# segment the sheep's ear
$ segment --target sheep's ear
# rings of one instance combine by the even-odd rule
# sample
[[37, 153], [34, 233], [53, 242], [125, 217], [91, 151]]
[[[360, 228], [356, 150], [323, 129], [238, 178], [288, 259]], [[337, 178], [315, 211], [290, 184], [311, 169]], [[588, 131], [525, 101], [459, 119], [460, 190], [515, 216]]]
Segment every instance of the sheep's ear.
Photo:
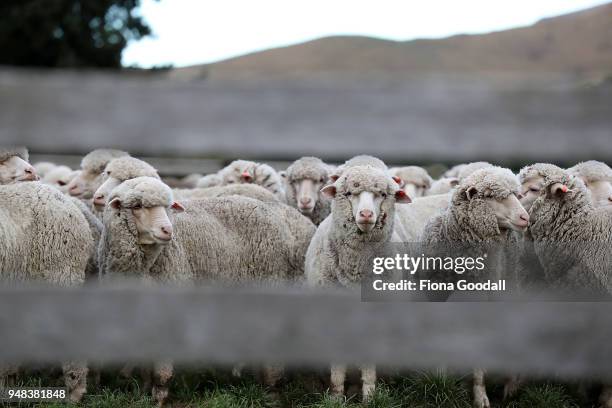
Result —
[[458, 185], [459, 184], [459, 180], [460, 179], [452, 177], [454, 178], [450, 178], [449, 183], [451, 187], [454, 187]]
[[411, 198], [406, 194], [404, 190], [400, 189], [395, 193], [395, 195], [396, 203], [401, 204], [408, 204], [412, 202]]
[[119, 198], [115, 198], [108, 203], [108, 204], [111, 208], [116, 209], [120, 209], [121, 207], [121, 202]]
[[468, 200], [471, 200], [478, 192], [476, 188], [477, 187], [472, 186], [467, 189], [465, 193]]
[[559, 183], [553, 183], [549, 188], [550, 194], [552, 197], [556, 197], [560, 198], [564, 196], [569, 190], [567, 186], [565, 184]]
[[331, 184], [324, 187], [320, 190], [322, 194], [326, 197], [330, 198], [334, 198], [336, 196], [337, 190], [336, 186], [333, 184]]
[[330, 182], [334, 182], [338, 180], [340, 176], [339, 174], [331, 174], [329, 177], [329, 179], [332, 181]]
[[180, 203], [175, 201], [175, 202], [172, 203], [171, 208], [175, 211], [180, 213], [185, 211], [185, 207], [181, 204]]
[[392, 176], [393, 180], [399, 185], [401, 186], [402, 184], [402, 179], [400, 177], [396, 176]]

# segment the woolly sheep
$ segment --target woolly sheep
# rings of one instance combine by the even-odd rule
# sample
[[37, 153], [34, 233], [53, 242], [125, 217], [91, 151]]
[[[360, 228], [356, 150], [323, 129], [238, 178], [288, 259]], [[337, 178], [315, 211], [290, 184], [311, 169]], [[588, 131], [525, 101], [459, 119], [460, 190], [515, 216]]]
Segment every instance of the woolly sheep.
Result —
[[591, 199], [589, 191], [580, 178], [574, 177], [567, 171], [553, 165], [549, 165], [538, 198], [532, 203], [529, 211], [531, 218], [530, 234], [533, 240], [534, 249], [544, 269], [547, 283], [554, 288], [572, 290], [581, 289], [606, 294], [612, 293], [612, 281], [610, 274], [612, 263], [612, 213], [602, 208], [595, 208]]
[[106, 166], [112, 159], [120, 157], [129, 156], [129, 154], [123, 151], [108, 149], [99, 149], [91, 152], [84, 157], [81, 162], [81, 173], [72, 180], [68, 187], [69, 194], [73, 196], [88, 200], [92, 198], [94, 193], [102, 183], [102, 173]]
[[68, 194], [68, 184], [80, 173], [77, 171], [75, 171], [66, 166], [61, 165], [55, 167], [47, 172], [41, 179], [42, 183], [53, 186], [59, 190], [63, 193]]
[[179, 199], [196, 199], [220, 197], [226, 197], [236, 195], [252, 198], [263, 202], [274, 203], [280, 203], [281, 201], [278, 197], [268, 190], [256, 184], [230, 184], [232, 185], [210, 187], [208, 188], [198, 188], [190, 190], [173, 190], [173, 192]]
[[[536, 180], [537, 185], [536, 198], [530, 200], [529, 207], [531, 222], [529, 229], [532, 251], [538, 259], [542, 274], [543, 283], [548, 288], [568, 292], [572, 295], [576, 292], [583, 294], [597, 294], [609, 297], [612, 292], [612, 281], [610, 274], [612, 267], [612, 213], [604, 208], [596, 208], [588, 190], [581, 177], [571, 176], [577, 170], [572, 168], [571, 173], [551, 164], [537, 164], [523, 169], [520, 174], [523, 181]], [[600, 402], [602, 407], [612, 407], [612, 386], [605, 385], [600, 395]]]
[[223, 169], [219, 171], [218, 175], [221, 179], [221, 185], [237, 184], [242, 183], [250, 183], [259, 185], [270, 191], [282, 200], [284, 200], [284, 194], [281, 177], [273, 168], [268, 165], [245, 160], [235, 160]]
[[443, 175], [444, 178], [458, 178], [459, 174], [459, 172], [467, 165], [464, 163], [460, 164], [455, 165], [446, 171]]
[[433, 196], [419, 197], [415, 199], [408, 205], [403, 205], [396, 208], [396, 223], [402, 226], [397, 233], [404, 234], [399, 236], [403, 242], [416, 242], [420, 241], [421, 236], [427, 223], [435, 216], [439, 214], [448, 207], [451, 196], [450, 194], [442, 194]]
[[451, 192], [459, 183], [459, 179], [455, 177], [443, 177], [439, 179], [434, 181], [433, 181], [428, 191], [426, 191], [425, 196], [437, 195], [444, 194]]
[[[345, 169], [350, 167], [363, 166], [370, 166], [387, 172], [388, 168], [386, 164], [380, 159], [376, 157], [369, 155], [358, 155], [348, 160], [343, 164], [335, 168], [335, 171], [330, 172], [330, 178], [333, 183], [341, 176]], [[399, 179], [395, 179], [399, 183]]]
[[[99, 250], [99, 257], [105, 276], [137, 277], [146, 281], [191, 284], [198, 282], [242, 283], [247, 282], [277, 282], [302, 279], [306, 249], [315, 229], [313, 224], [291, 207], [278, 203], [266, 203], [245, 197], [236, 196], [187, 201], [184, 207], [174, 201], [171, 189], [156, 178], [140, 177], [122, 183], [112, 191], [103, 218], [105, 227]], [[160, 404], [167, 396], [167, 383], [171, 376], [171, 370], [165, 369], [165, 375], [157, 375], [154, 391], [155, 398]], [[180, 213], [168, 214], [168, 209], [173, 209]]]
[[99, 211], [103, 209], [107, 202], [108, 197], [113, 189], [125, 181], [139, 177], [145, 177], [160, 178], [156, 169], [144, 161], [130, 156], [126, 156], [113, 159], [104, 167], [102, 174], [102, 182], [93, 195], [93, 203]]
[[413, 199], [415, 198], [424, 196], [428, 189], [430, 188], [433, 181], [431, 177], [426, 170], [418, 166], [407, 166], [405, 167], [401, 167], [391, 168], [390, 171], [391, 175], [398, 177], [401, 181], [400, 185], [404, 190], [407, 195]]
[[285, 195], [286, 203], [291, 206], [298, 209], [301, 213], [312, 220], [315, 225], [318, 225], [329, 215], [331, 202], [320, 193], [321, 188], [329, 181], [329, 166], [318, 158], [312, 157], [302, 157], [291, 164], [286, 171], [281, 173], [285, 183]]
[[[345, 167], [342, 174], [334, 183], [323, 188], [322, 192], [333, 200], [331, 214], [319, 226], [308, 248], [306, 255], [305, 271], [308, 284], [312, 287], [338, 285], [353, 288], [361, 282], [364, 256], [391, 241], [394, 233], [395, 203], [409, 203], [409, 199], [394, 180], [382, 169], [369, 166]], [[332, 392], [336, 395], [343, 395], [346, 370], [346, 366], [335, 364], [331, 367]], [[372, 366], [361, 367], [363, 382], [362, 392], [364, 399], [368, 399], [374, 391], [376, 378], [376, 369]]]
[[28, 150], [23, 147], [17, 147], [13, 148], [9, 147], [0, 147], [0, 184], [4, 185], [24, 181], [31, 181], [38, 180], [38, 177], [34, 168], [28, 162], [29, 157]]
[[581, 178], [589, 190], [595, 207], [605, 207], [612, 210], [612, 169], [606, 164], [602, 162], [592, 160], [578, 164], [567, 170], [571, 174]]
[[[455, 282], [458, 278], [471, 280], [496, 279], [506, 278], [509, 282], [516, 281], [516, 260], [519, 253], [519, 238], [517, 231], [523, 232], [529, 224], [529, 216], [519, 201], [520, 187], [517, 177], [509, 170], [497, 167], [488, 167], [476, 171], [464, 179], [453, 193], [448, 209], [430, 221], [425, 227], [422, 240], [426, 252], [439, 256], [459, 256], [486, 257], [486, 269], [482, 271], [473, 270], [460, 275], [452, 271], [429, 271], [428, 278], [432, 278], [430, 274], [435, 272], [434, 279], [444, 282]], [[474, 382], [474, 406], [479, 408], [490, 407], [484, 380], [484, 370], [476, 369], [473, 374]], [[435, 293], [436, 300], [445, 300], [451, 293]]]
[[[88, 260], [94, 246], [88, 224], [80, 210], [74, 205], [70, 199], [54, 188], [38, 182], [26, 182], [0, 186], [0, 278], [5, 282], [36, 282], [67, 287], [79, 286], [83, 284]], [[79, 401], [86, 391], [87, 366], [77, 361], [63, 364], [65, 382], [71, 401]]]

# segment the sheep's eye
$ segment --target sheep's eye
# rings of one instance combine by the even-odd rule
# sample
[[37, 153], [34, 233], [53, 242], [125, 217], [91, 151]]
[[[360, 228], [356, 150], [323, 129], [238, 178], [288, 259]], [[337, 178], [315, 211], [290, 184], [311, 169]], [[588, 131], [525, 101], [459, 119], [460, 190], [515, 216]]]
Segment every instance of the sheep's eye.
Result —
[[529, 191], [535, 192], [539, 192], [539, 189], [534, 187], [529, 187]]
[[61, 186], [65, 186], [67, 183], [63, 181], [59, 180], [61, 181], [58, 181], [58, 185]]
[[381, 195], [384, 199], [385, 198], [387, 197], [387, 194], [383, 192]]
[[324, 183], [325, 182], [325, 178], [323, 177], [321, 177], [319, 181], [320, 183]]
[[348, 193], [347, 191], [344, 195], [347, 197], [351, 196], [352, 194], [350, 191]]

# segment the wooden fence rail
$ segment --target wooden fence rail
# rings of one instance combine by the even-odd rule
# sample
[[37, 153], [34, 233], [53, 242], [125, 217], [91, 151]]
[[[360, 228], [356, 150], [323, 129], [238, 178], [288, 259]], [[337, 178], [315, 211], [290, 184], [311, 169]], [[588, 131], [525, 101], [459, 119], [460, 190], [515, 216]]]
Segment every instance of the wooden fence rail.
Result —
[[612, 366], [608, 363], [612, 352], [612, 309], [609, 303], [569, 303], [539, 302], [521, 303], [363, 303], [355, 293], [306, 292], [293, 289], [263, 290], [230, 289], [122, 288], [91, 288], [70, 290], [34, 288], [0, 290], [0, 362], [56, 361], [75, 358], [109, 362], [141, 361], [164, 357], [179, 362], [223, 363], [276, 361], [302, 365], [322, 365], [331, 361], [366, 362], [411, 368], [445, 367], [464, 370], [479, 366], [495, 370], [572, 377], [612, 377]]

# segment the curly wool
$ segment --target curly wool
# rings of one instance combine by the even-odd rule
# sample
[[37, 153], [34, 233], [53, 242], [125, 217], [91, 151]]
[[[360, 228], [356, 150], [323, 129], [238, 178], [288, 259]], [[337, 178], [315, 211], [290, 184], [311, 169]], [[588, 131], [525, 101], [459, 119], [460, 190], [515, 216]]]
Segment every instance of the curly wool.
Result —
[[[245, 197], [234, 196], [184, 202], [186, 212], [175, 214], [170, 211], [169, 216], [174, 228], [173, 240], [168, 245], [140, 245], [132, 211], [123, 207], [117, 209], [107, 206], [104, 215], [105, 230], [99, 252], [105, 274], [109, 275], [136, 276], [156, 282], [208, 282], [213, 281], [226, 283], [263, 281], [272, 282], [297, 279], [303, 276], [304, 255], [315, 228], [312, 223], [292, 208], [280, 203], [266, 203]], [[129, 196], [138, 196], [140, 183], [133, 183], [138, 178], [121, 184], [126, 189], [134, 185], [135, 189], [125, 193]], [[162, 183], [155, 179], [147, 179], [148, 183], [156, 185], [158, 191], [169, 191], [169, 187], [161, 188]], [[142, 201], [144, 197], [136, 198]]]
[[114, 178], [122, 182], [138, 177], [150, 177], [159, 179], [158, 171], [146, 162], [129, 156], [112, 159], [107, 165], [104, 170], [107, 176]]
[[129, 208], [140, 206], [147, 208], [159, 206], [170, 207], [174, 201], [172, 190], [165, 184], [155, 178], [149, 177], [139, 177], [125, 181], [114, 189], [113, 189], [109, 197], [109, 202], [117, 198], [121, 203], [122, 207]]
[[113, 159], [121, 157], [129, 156], [129, 154], [123, 151], [110, 149], [97, 149], [84, 156], [81, 162], [81, 170], [94, 174], [98, 174], [102, 173], [109, 162]]
[[23, 147], [0, 147], [0, 163], [5, 161], [15, 156], [19, 157], [25, 161], [29, 161], [29, 153], [27, 148]]
[[88, 223], [79, 209], [65, 196], [56, 189], [38, 182], [29, 182], [0, 186], [0, 276], [3, 280], [11, 282], [35, 281], [64, 286], [73, 286], [82, 284], [85, 277], [85, 270], [94, 245]]
[[[306, 277], [310, 285], [314, 286], [339, 284], [343, 286], [354, 286], [360, 282], [365, 265], [368, 261], [366, 254], [370, 253], [391, 240], [394, 233], [395, 215], [395, 194], [399, 187], [391, 177], [382, 170], [369, 166], [357, 166], [345, 169], [341, 177], [334, 183], [337, 191], [333, 200], [331, 215], [324, 220], [317, 230], [310, 244], [306, 257]], [[345, 195], [348, 191], [355, 196], [365, 191], [387, 195], [382, 201], [379, 215], [374, 228], [369, 232], [362, 232], [356, 225], [350, 201]]]
[[[612, 250], [612, 214], [604, 209], [596, 209], [593, 205], [589, 191], [581, 179], [558, 167], [551, 165], [550, 171], [544, 174], [544, 186], [539, 197], [535, 200], [529, 211], [531, 220], [530, 231], [536, 253], [545, 271], [547, 283], [553, 288], [587, 290], [608, 294], [612, 294]], [[553, 197], [550, 192], [550, 187], [559, 182], [569, 189], [562, 197]]]
[[521, 169], [518, 175], [519, 181], [522, 184], [529, 180], [536, 178], [542, 177], [543, 178], [550, 174], [559, 173], [557, 174], [562, 174], [563, 170], [555, 165], [547, 163], [535, 163], [537, 164], [528, 165]]
[[233, 184], [225, 186], [217, 186], [205, 188], [187, 189], [174, 189], [173, 192], [178, 199], [195, 199], [221, 197], [226, 197], [235, 195], [249, 197], [263, 202], [276, 203], [280, 202], [277, 196], [259, 185], [251, 184]]
[[[430, 221], [424, 232], [424, 242], [445, 240], [460, 242], [486, 242], [506, 241], [511, 235], [509, 231], [502, 235], [495, 214], [485, 200], [487, 198], [502, 200], [513, 194], [518, 194], [520, 186], [516, 176], [508, 169], [494, 166], [478, 170], [462, 181], [452, 194], [450, 206], [446, 211]], [[467, 196], [467, 191], [473, 187], [477, 188], [476, 193], [470, 200]]]
[[[295, 194], [295, 190], [292, 186], [292, 183], [307, 179], [322, 183], [324, 186], [329, 180], [329, 166], [320, 159], [315, 157], [302, 157], [290, 165], [285, 172], [286, 178], [286, 184], [285, 193], [286, 203], [296, 209], [298, 205]], [[319, 225], [329, 214], [331, 210], [331, 201], [319, 194], [317, 202], [312, 212], [304, 215], [312, 220], [315, 225]]]
[[569, 173], [582, 178], [585, 182], [607, 181], [612, 182], [612, 169], [605, 163], [599, 161], [591, 160], [592, 161], [581, 162], [570, 168], [568, 170]]

